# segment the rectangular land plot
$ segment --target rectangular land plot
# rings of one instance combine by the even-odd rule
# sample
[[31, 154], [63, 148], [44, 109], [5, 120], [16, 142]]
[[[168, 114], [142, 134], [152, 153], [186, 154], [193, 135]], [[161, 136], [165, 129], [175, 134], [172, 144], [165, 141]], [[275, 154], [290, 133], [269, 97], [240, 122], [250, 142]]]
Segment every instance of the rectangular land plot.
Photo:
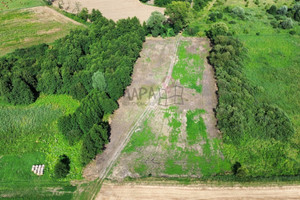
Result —
[[168, 85], [162, 87], [168, 91], [176, 86], [184, 88], [181, 97], [184, 103], [176, 105], [160, 104], [154, 107], [149, 115], [140, 124], [133, 134], [130, 140], [122, 152], [108, 178], [119, 180], [129, 176], [135, 178], [148, 176], [163, 177], [200, 177], [223, 173], [230, 170], [230, 163], [223, 158], [221, 141], [219, 137], [212, 109], [216, 106], [215, 85], [212, 68], [207, 64], [206, 57], [209, 50], [209, 44], [207, 40], [200, 38], [180, 38], [177, 47], [177, 52], [170, 56], [176, 56], [172, 76]]

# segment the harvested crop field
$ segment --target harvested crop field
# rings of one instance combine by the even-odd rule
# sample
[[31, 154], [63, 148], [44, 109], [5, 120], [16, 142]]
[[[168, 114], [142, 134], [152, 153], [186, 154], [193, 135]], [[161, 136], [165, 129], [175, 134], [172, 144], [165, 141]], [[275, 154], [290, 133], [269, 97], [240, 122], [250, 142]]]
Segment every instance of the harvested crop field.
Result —
[[99, 194], [98, 195], [97, 200], [116, 200], [114, 199], [123, 200], [148, 200], [152, 199], [159, 200], [171, 199], [174, 200], [178, 199], [192, 200], [196, 199], [200, 200], [203, 199], [226, 200], [255, 199], [285, 199], [295, 199], [295, 200], [300, 198], [300, 186], [269, 187], [219, 187], [197, 186], [166, 186], [158, 185], [160, 186], [140, 185], [128, 185], [130, 184], [120, 185], [104, 184]]
[[[116, 1], [108, 0], [82, 0], [78, 5], [77, 2], [79, 1], [73, 0], [69, 0], [67, 1], [63, 1], [63, 6], [62, 4], [63, 9], [64, 9], [69, 12], [76, 13], [78, 9], [76, 9], [76, 7], [82, 9], [82, 8], [86, 8], [90, 11], [93, 9], [97, 9], [101, 11], [101, 12], [106, 18], [111, 19], [115, 21], [126, 18], [135, 16], [142, 22], [147, 20], [150, 16], [152, 12], [157, 11], [164, 13], [164, 8], [161, 8], [153, 6], [146, 5], [137, 0], [114, 0]], [[58, 0], [56, 0], [54, 4], [54, 5], [58, 6]]]

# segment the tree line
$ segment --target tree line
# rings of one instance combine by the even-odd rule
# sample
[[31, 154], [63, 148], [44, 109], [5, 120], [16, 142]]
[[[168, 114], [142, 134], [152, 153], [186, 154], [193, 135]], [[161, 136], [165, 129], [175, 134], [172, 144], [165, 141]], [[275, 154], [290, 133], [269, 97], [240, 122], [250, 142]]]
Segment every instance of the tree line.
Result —
[[133, 70], [133, 66], [138, 57], [145, 39], [145, 29], [136, 17], [120, 20], [117, 22], [104, 18], [98, 10], [93, 10], [90, 14], [85, 9], [77, 15], [83, 19], [92, 23], [86, 28], [80, 28], [73, 30], [66, 36], [57, 40], [51, 45], [43, 44], [19, 50], [0, 58], [0, 94], [3, 99], [12, 104], [29, 104], [34, 102], [38, 98], [41, 93], [46, 94], [67, 94], [81, 101], [80, 105], [74, 113], [63, 117], [58, 120], [58, 125], [59, 129], [69, 141], [71, 145], [83, 139], [82, 155], [81, 156], [82, 164], [85, 165], [99, 153], [103, 150], [104, 146], [109, 140], [110, 129], [107, 122], [109, 117], [118, 107], [117, 101], [123, 94], [125, 89], [131, 82], [131, 75]]
[[[243, 60], [245, 59], [247, 51], [241, 42], [236, 38], [232, 37], [226, 24], [221, 22], [212, 25], [211, 29], [207, 31], [207, 35], [210, 39], [213, 45], [209, 58], [209, 62], [214, 67], [217, 80], [218, 92], [218, 104], [216, 110], [216, 116], [218, 120], [218, 127], [222, 133], [224, 143], [237, 148], [244, 146], [243, 142], [245, 138], [253, 138], [253, 141], [266, 141], [272, 148], [265, 147], [261, 150], [256, 149], [257, 153], [257, 159], [264, 157], [265, 162], [272, 161], [273, 169], [262, 169], [258, 166], [252, 168], [250, 161], [244, 163], [239, 160], [235, 161], [244, 168], [240, 170], [235, 169], [235, 173], [250, 176], [266, 176], [271, 174], [276, 175], [291, 175], [299, 172], [299, 167], [290, 167], [298, 165], [296, 161], [289, 159], [288, 155], [284, 153], [290, 145], [289, 142], [295, 131], [291, 121], [285, 112], [275, 105], [259, 101], [254, 97], [260, 90], [260, 88], [250, 83], [243, 72]], [[279, 153], [278, 150], [274, 151], [273, 146], [281, 150], [280, 155], [276, 156], [271, 155], [275, 152]], [[281, 165], [291, 165], [288, 167]], [[244, 151], [239, 153], [246, 154]]]

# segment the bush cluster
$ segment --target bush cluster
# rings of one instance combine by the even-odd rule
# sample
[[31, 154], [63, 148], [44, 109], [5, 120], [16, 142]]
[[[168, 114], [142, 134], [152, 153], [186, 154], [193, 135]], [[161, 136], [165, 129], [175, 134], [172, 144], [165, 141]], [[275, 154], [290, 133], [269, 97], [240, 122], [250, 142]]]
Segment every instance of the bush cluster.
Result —
[[199, 11], [205, 7], [211, 0], [194, 0], [193, 3], [193, 9], [197, 11]]
[[168, 19], [161, 13], [157, 11], [153, 12], [150, 17], [144, 25], [147, 34], [151, 34], [152, 36], [156, 37], [160, 35], [163, 37], [168, 36], [168, 37], [173, 36], [187, 26], [188, 22], [188, 17], [190, 9], [190, 4], [186, 2], [178, 2], [174, 1], [166, 6], [165, 15], [168, 16]]
[[293, 28], [294, 24], [293, 20], [300, 22], [300, 4], [298, 3], [295, 4], [295, 5], [289, 8], [285, 5], [279, 8], [276, 7], [276, 5], [273, 5], [266, 11], [270, 14], [274, 16], [277, 21], [271, 21], [271, 25], [275, 28], [278, 28], [289, 29]]

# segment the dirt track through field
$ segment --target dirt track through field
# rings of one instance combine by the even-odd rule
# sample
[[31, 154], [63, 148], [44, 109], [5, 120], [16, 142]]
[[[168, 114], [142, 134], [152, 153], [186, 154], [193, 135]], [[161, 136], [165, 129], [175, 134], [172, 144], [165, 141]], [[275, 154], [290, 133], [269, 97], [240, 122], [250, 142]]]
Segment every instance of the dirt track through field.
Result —
[[182, 200], [180, 199], [189, 200], [199, 200], [203, 199], [218, 200], [236, 200], [244, 199], [246, 200], [273, 199], [280, 200], [278, 199], [287, 200], [300, 199], [300, 186], [267, 187], [219, 187], [197, 186], [161, 186], [139, 185], [132, 185], [128, 184], [122, 185], [104, 184], [101, 190], [96, 199], [99, 200], [155, 200]]
[[[126, 18], [135, 16], [142, 22], [147, 20], [150, 16], [152, 12], [157, 11], [164, 13], [164, 8], [154, 7], [156, 6], [151, 6], [143, 4], [138, 0], [83, 0], [79, 1], [75, 0], [63, 0], [63, 8], [67, 11], [69, 12], [76, 13], [76, 2], [80, 2], [80, 6], [79, 4], [80, 9], [84, 8], [84, 7], [91, 11], [92, 9], [96, 9], [100, 10], [103, 15], [104, 16], [109, 19], [111, 19], [115, 21]], [[58, 6], [58, 0], [54, 1], [54, 5]]]

